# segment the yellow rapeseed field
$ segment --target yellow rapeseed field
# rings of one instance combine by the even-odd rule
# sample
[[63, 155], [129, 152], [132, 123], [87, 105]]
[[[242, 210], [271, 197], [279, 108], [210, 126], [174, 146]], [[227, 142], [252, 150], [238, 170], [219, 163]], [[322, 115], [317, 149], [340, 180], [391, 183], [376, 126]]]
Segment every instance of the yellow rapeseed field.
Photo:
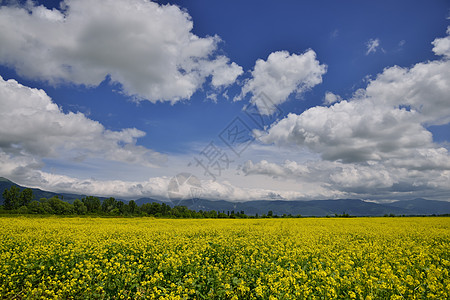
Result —
[[450, 299], [450, 218], [334, 218], [215, 220], [178, 220], [139, 218], [44, 218], [4, 217], [0, 220], [0, 294], [3, 299], [257, 299]]

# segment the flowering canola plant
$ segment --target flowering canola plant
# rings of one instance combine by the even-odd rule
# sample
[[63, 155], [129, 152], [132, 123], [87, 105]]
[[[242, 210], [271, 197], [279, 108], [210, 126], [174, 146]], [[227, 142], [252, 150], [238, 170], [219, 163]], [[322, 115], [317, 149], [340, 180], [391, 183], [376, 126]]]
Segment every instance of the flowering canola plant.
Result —
[[206, 219], [96, 218], [48, 218], [2, 217], [0, 223], [0, 298], [5, 299], [244, 299], [450, 299], [450, 218], [347, 218], [259, 219]]

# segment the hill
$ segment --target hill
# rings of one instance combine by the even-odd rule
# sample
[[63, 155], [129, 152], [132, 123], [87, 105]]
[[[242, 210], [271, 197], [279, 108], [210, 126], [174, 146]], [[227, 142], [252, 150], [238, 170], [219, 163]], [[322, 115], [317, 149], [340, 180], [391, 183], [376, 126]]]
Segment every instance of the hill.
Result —
[[406, 200], [398, 201], [388, 204], [388, 206], [393, 207], [404, 209], [412, 211], [416, 214], [420, 215], [441, 214], [446, 214], [450, 213], [450, 202], [442, 201], [429, 200], [421, 198], [410, 200]]
[[[321, 200], [299, 201], [287, 201], [277, 200], [273, 201], [261, 200], [242, 202], [233, 202], [222, 200], [191, 199], [177, 202], [176, 204], [185, 206], [191, 210], [200, 211], [198, 210], [209, 211], [214, 210], [218, 212], [223, 212], [227, 213], [232, 211], [237, 212], [243, 211], [248, 215], [262, 215], [272, 211], [274, 215], [281, 215], [286, 214], [308, 216], [333, 216], [336, 214], [340, 215], [345, 213], [354, 216], [381, 216], [393, 214], [396, 215], [421, 215], [444, 214], [450, 213], [450, 202], [420, 199], [423, 201], [412, 200], [404, 201], [399, 201], [388, 204], [381, 204], [354, 199]], [[135, 202], [140, 204], [154, 202], [159, 202], [149, 198], [147, 202], [143, 197]]]
[[[66, 193], [57, 193], [46, 191], [40, 189], [34, 188], [30, 188], [33, 192], [33, 200], [38, 200], [42, 198], [50, 198], [56, 196], [57, 196], [67, 202], [72, 203], [76, 199], [83, 199], [81, 198], [88, 196], [86, 195]], [[28, 188], [19, 185], [3, 177], [0, 177], [0, 204], [3, 204], [4, 199], [3, 198], [2, 194], [5, 189], [10, 189], [12, 185], [13, 186], [16, 186], [22, 189]], [[106, 198], [103, 197], [98, 197], [102, 200]]]
[[[248, 215], [262, 215], [272, 211], [274, 215], [280, 216], [284, 214], [288, 215], [317, 216], [331, 216], [345, 214], [356, 216], [381, 216], [393, 214], [396, 215], [429, 215], [450, 214], [450, 202], [444, 201], [429, 200], [421, 198], [417, 198], [412, 200], [403, 200], [385, 204], [369, 202], [358, 199], [314, 200], [309, 201], [259, 200], [243, 202], [233, 202], [222, 200], [194, 199], [165, 203], [171, 206], [179, 205], [186, 206], [188, 209], [198, 211], [209, 211], [213, 210], [227, 213], [233, 211], [237, 213], [243, 211]], [[40, 189], [32, 188], [34, 200], [38, 200], [41, 198], [49, 198], [57, 196], [70, 203], [76, 199], [80, 199], [87, 196], [85, 195], [65, 193], [57, 193], [46, 191]], [[4, 203], [2, 195], [3, 191], [15, 185], [22, 189], [27, 188], [16, 184], [6, 178], [0, 177], [0, 204]], [[165, 202], [151, 198], [140, 198], [135, 201], [138, 206], [148, 203], [156, 202], [161, 204]], [[105, 197], [98, 197], [103, 201]], [[127, 202], [125, 199], [120, 201]]]

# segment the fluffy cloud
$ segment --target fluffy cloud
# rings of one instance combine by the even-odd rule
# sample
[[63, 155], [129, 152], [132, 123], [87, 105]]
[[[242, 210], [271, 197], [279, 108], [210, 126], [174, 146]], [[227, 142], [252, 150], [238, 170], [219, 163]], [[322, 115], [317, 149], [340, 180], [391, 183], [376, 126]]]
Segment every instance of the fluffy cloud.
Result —
[[[271, 126], [267, 133], [259, 133], [261, 142], [283, 146], [292, 145], [320, 154], [322, 159], [301, 165], [290, 161], [280, 164], [270, 163], [266, 161], [248, 162], [243, 170], [247, 175], [260, 174], [274, 177], [293, 178], [304, 182], [307, 177], [316, 179], [324, 186], [348, 192], [366, 192], [372, 188], [374, 193], [380, 192], [410, 192], [417, 189], [434, 189], [448, 192], [448, 177], [450, 173], [450, 156], [447, 149], [433, 142], [433, 136], [426, 126], [448, 124], [450, 120], [450, 61], [444, 58], [440, 60], [419, 63], [410, 68], [403, 68], [396, 66], [386, 69], [374, 79], [370, 81], [365, 89], [358, 90], [351, 99], [338, 101], [332, 94], [325, 97], [325, 102], [333, 104], [329, 107], [319, 106], [308, 109], [301, 114], [291, 114]], [[433, 41], [435, 54], [444, 55], [447, 37]]]
[[[367, 85], [366, 89], [357, 91], [354, 97], [348, 101], [344, 100], [329, 107], [318, 106], [309, 109], [299, 115], [291, 114], [271, 127], [268, 134], [262, 136], [261, 140], [266, 143], [285, 144], [294, 144], [305, 147], [322, 154], [323, 158], [327, 160], [339, 160], [345, 162], [383, 161], [387, 159], [400, 159], [406, 155], [422, 156], [424, 162], [428, 160], [430, 151], [434, 153], [437, 146], [432, 143], [432, 134], [424, 127], [428, 125], [442, 125], [450, 122], [450, 60], [440, 60], [423, 63], [419, 63], [409, 69], [395, 66], [386, 69]], [[443, 162], [448, 161], [448, 155], [439, 150]]]
[[48, 81], [52, 83], [67, 82], [89, 86], [97, 86], [109, 75], [112, 81], [122, 85], [123, 92], [138, 99], [146, 99], [153, 102], [166, 100], [174, 102], [181, 99], [187, 99], [202, 86], [207, 77], [211, 77], [213, 87], [229, 86], [242, 72], [242, 68], [224, 57], [215, 55], [220, 40], [217, 36], [201, 38], [192, 33], [193, 23], [188, 13], [173, 5], [164, 5], [142, 0], [104, 0], [100, 1], [76, 0], [67, 0], [61, 3], [62, 10], [50, 10], [42, 6], [35, 6], [29, 3], [27, 7], [5, 6], [0, 7], [0, 39], [2, 46], [0, 50], [0, 63], [11, 66], [21, 75], [29, 78]]
[[343, 99], [340, 96], [335, 94], [331, 92], [326, 92], [324, 99], [324, 104], [328, 105], [332, 104], [336, 102], [339, 102]]
[[432, 43], [434, 45], [433, 52], [435, 52], [435, 54], [444, 56], [448, 58], [450, 58], [450, 26], [448, 27], [447, 28], [447, 32], [448, 36], [443, 38], [439, 38], [435, 39]]
[[228, 58], [224, 56], [220, 56], [213, 61], [206, 63], [202, 66], [204, 70], [203, 69], [203, 73], [206, 77], [208, 74], [212, 74], [212, 78], [211, 83], [214, 87], [228, 86], [235, 82], [236, 78], [243, 73], [243, 69], [235, 63], [233, 61], [230, 65]]
[[99, 157], [129, 163], [137, 163], [149, 166], [154, 166], [165, 160], [164, 156], [156, 152], [135, 144], [138, 138], [143, 137], [145, 133], [134, 128], [129, 128], [118, 131], [112, 131], [105, 129], [103, 125], [88, 118], [83, 113], [64, 113], [51, 99], [44, 91], [23, 86], [14, 80], [4, 80], [0, 75], [0, 104], [2, 108], [0, 112], [0, 149], [4, 155], [9, 155], [15, 157], [32, 157], [38, 160], [47, 157], [63, 157], [73, 159], [79, 159], [85, 157]]
[[385, 69], [377, 78], [370, 82], [366, 89], [359, 92], [359, 97], [374, 103], [378, 107], [386, 106], [388, 108], [405, 108], [417, 113], [417, 121], [429, 125], [441, 125], [450, 122], [450, 61], [446, 60], [440, 60], [423, 63], [418, 63], [410, 69], [398, 67], [397, 66]]
[[417, 113], [401, 109], [386, 110], [376, 106], [372, 102], [356, 101], [343, 101], [330, 107], [315, 107], [308, 110], [299, 115], [291, 114], [271, 127], [267, 135], [260, 137], [264, 143], [273, 143], [281, 145], [296, 144], [321, 154], [323, 159], [330, 160], [341, 160], [348, 163], [383, 160], [394, 157], [402, 157], [407, 149], [411, 150], [428, 146], [432, 140], [432, 134], [414, 120]]
[[[286, 101], [289, 96], [293, 93], [301, 94], [307, 90], [322, 82], [322, 75], [326, 73], [326, 66], [319, 63], [313, 50], [309, 50], [302, 54], [290, 54], [286, 51], [271, 52], [266, 61], [260, 59], [256, 61], [253, 71], [251, 72], [252, 78], [246, 81], [245, 85], [243, 86], [241, 94], [236, 100], [240, 100], [248, 94], [252, 94], [251, 100], [262, 114], [269, 115], [275, 111], [275, 106]], [[271, 101], [273, 105], [269, 105], [259, 96], [263, 92]]]

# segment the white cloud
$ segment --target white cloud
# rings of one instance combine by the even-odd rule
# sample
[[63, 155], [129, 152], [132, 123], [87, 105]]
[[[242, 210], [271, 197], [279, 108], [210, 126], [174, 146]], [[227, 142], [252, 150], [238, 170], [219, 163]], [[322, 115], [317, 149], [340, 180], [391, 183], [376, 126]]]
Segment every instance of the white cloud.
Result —
[[259, 162], [248, 161], [242, 171], [249, 177], [255, 177], [260, 181], [262, 176], [270, 177], [275, 181], [280, 183], [293, 180], [292, 186], [297, 186], [301, 194], [300, 199], [352, 198], [373, 199], [396, 199], [416, 197], [428, 197], [446, 200], [449, 192], [448, 181], [450, 177], [450, 170], [434, 169], [414, 170], [409, 163], [406, 168], [388, 163], [373, 162], [364, 164], [351, 164], [334, 161], [317, 160], [300, 163], [288, 160], [282, 163], [274, 163], [263, 160]]
[[[10, 179], [17, 180], [18, 183], [24, 183], [28, 186], [56, 192], [65, 192], [108, 197], [113, 196], [117, 198], [128, 199], [137, 199], [143, 197], [150, 197], [166, 201], [170, 201], [168, 191], [171, 178], [166, 176], [152, 177], [147, 180], [139, 181], [109, 180], [98, 180], [90, 178], [77, 178], [64, 175], [45, 172], [38, 169], [42, 166], [33, 165], [29, 157], [27, 162], [24, 157], [13, 157], [6, 154], [0, 150], [0, 173], [8, 175]], [[248, 188], [244, 188], [236, 186], [225, 180], [221, 182], [209, 180], [201, 180], [201, 187], [198, 196], [206, 199], [217, 200], [242, 201], [253, 200], [272, 200], [275, 194], [284, 199], [299, 199], [304, 197], [304, 193], [292, 190], [282, 191], [274, 189]], [[190, 189], [180, 189], [180, 197], [189, 197]]]
[[448, 27], [447, 28], [447, 36], [443, 38], [439, 38], [435, 39], [432, 43], [434, 45], [433, 52], [437, 55], [441, 55], [447, 57], [445, 58], [450, 58], [450, 26]]
[[[285, 102], [292, 93], [299, 95], [322, 82], [322, 75], [326, 73], [326, 65], [321, 65], [316, 58], [316, 54], [313, 50], [309, 50], [302, 54], [290, 54], [286, 51], [271, 52], [266, 61], [260, 59], [256, 61], [252, 74], [252, 78], [246, 81], [242, 89], [241, 95], [234, 100], [240, 100], [248, 94], [252, 94], [251, 100], [262, 114], [269, 115], [275, 111], [275, 105]], [[269, 105], [259, 97], [262, 92], [272, 101], [273, 105]]]
[[291, 114], [271, 127], [267, 135], [262, 135], [261, 140], [266, 143], [273, 143], [281, 145], [294, 144], [304, 147], [321, 154], [323, 159], [330, 160], [341, 160], [345, 162], [352, 162], [377, 161], [402, 155], [405, 149], [414, 149], [430, 145], [432, 138], [432, 134], [416, 121], [418, 117], [416, 112], [402, 109], [395, 109], [387, 110], [382, 107], [378, 107], [367, 101], [343, 101], [330, 107], [315, 107], [307, 110], [300, 115]]
[[[329, 107], [317, 106], [309, 109], [300, 114], [290, 114], [270, 127], [266, 134], [259, 132], [261, 142], [283, 146], [295, 146], [320, 154], [322, 160], [315, 160], [301, 164], [288, 161], [276, 164], [265, 161], [255, 162], [248, 162], [243, 170], [248, 175], [262, 174], [277, 178], [293, 178], [303, 183], [309, 176], [327, 187], [350, 193], [366, 193], [373, 188], [373, 193], [390, 193], [433, 192], [432, 190], [448, 192], [448, 180], [450, 169], [450, 156], [447, 149], [433, 142], [432, 133], [425, 127], [431, 125], [442, 125], [450, 123], [450, 61], [445, 58], [440, 60], [418, 63], [409, 69], [396, 66], [386, 69], [374, 79], [370, 81], [365, 89], [358, 90], [351, 99], [336, 103], [337, 97], [333, 94], [326, 96], [325, 103], [335, 103]], [[444, 49], [442, 42], [446, 38], [433, 41], [434, 48]]]
[[288, 144], [296, 144], [322, 154], [323, 158], [329, 160], [341, 160], [346, 162], [377, 161], [401, 156], [412, 151], [435, 149], [437, 146], [432, 143], [432, 134], [423, 126], [432, 125], [442, 125], [450, 122], [450, 61], [444, 59], [417, 64], [409, 69], [395, 66], [386, 69], [367, 85], [366, 89], [358, 90], [353, 98], [348, 101], [344, 100], [329, 107], [323, 107], [319, 106], [311, 108], [299, 115], [291, 114], [271, 127], [267, 135], [263, 135], [261, 139], [265, 143]]
[[267, 175], [273, 177], [286, 177], [284, 178], [292, 177], [296, 178], [309, 175], [310, 171], [305, 165], [301, 165], [294, 161], [287, 160], [282, 164], [271, 163], [266, 160], [262, 160], [258, 163], [254, 163], [249, 160], [243, 165], [242, 171], [247, 175], [254, 174], [258, 174]]
[[294, 179], [298, 182], [307, 183], [315, 182], [319, 186], [325, 187], [328, 189], [335, 189], [344, 192], [349, 192], [361, 189], [367, 192], [376, 188], [383, 188], [390, 187], [396, 182], [397, 178], [391, 174], [383, 167], [375, 165], [368, 165], [346, 164], [339, 162], [332, 162], [316, 160], [303, 163], [287, 160], [280, 164], [268, 162], [264, 160], [256, 163], [247, 160], [243, 170], [246, 175], [265, 175], [282, 180], [290, 179]]
[[81, 157], [99, 157], [121, 162], [142, 164], [148, 166], [155, 166], [166, 160], [165, 156], [142, 146], [136, 145], [137, 138], [143, 137], [145, 133], [135, 128], [129, 128], [118, 131], [106, 130], [103, 125], [96, 121], [89, 119], [82, 113], [64, 113], [51, 99], [44, 91], [23, 86], [13, 79], [5, 81], [0, 75], [0, 105], [2, 109], [0, 113], [0, 149], [6, 154], [16, 156], [27, 156], [39, 158], [52, 157], [63, 157], [73, 159], [77, 159]]
[[212, 73], [212, 79], [211, 84], [215, 87], [228, 86], [235, 82], [236, 78], [243, 73], [243, 69], [235, 63], [233, 61], [230, 65], [228, 57], [221, 56], [213, 61], [205, 63], [204, 70], [205, 77]]
[[376, 39], [369, 39], [371, 40], [367, 41], [366, 46], [367, 48], [366, 55], [369, 55], [371, 53], [375, 53], [380, 45], [380, 42], [378, 38]]
[[397, 107], [406, 107], [417, 113], [417, 121], [430, 125], [441, 125], [450, 122], [450, 61], [446, 60], [441, 60], [415, 64], [411, 69], [398, 67], [397, 66], [385, 69], [376, 79], [370, 82], [364, 92], [366, 98], [378, 106]]
[[97, 86], [109, 75], [112, 81], [121, 84], [124, 93], [135, 97], [152, 101], [177, 101], [181, 99], [189, 99], [194, 92], [202, 86], [207, 77], [211, 76], [213, 87], [225, 86], [233, 83], [238, 75], [242, 74], [242, 68], [223, 56], [214, 56], [220, 40], [217, 36], [201, 38], [192, 33], [193, 23], [188, 13], [173, 5], [160, 5], [153, 2], [138, 0], [104, 0], [100, 1], [78, 0], [65, 0], [63, 4], [64, 10], [50, 10], [42, 6], [35, 6], [29, 3], [26, 8], [17, 6], [1, 6], [0, 11], [0, 39], [2, 43], [0, 50], [0, 63], [13, 67], [21, 75], [32, 79], [46, 80], [52, 83], [68, 82], [89, 86]]
[[326, 91], [324, 99], [324, 104], [330, 105], [336, 102], [339, 102], [343, 99], [338, 95], [335, 94], [331, 92]]

